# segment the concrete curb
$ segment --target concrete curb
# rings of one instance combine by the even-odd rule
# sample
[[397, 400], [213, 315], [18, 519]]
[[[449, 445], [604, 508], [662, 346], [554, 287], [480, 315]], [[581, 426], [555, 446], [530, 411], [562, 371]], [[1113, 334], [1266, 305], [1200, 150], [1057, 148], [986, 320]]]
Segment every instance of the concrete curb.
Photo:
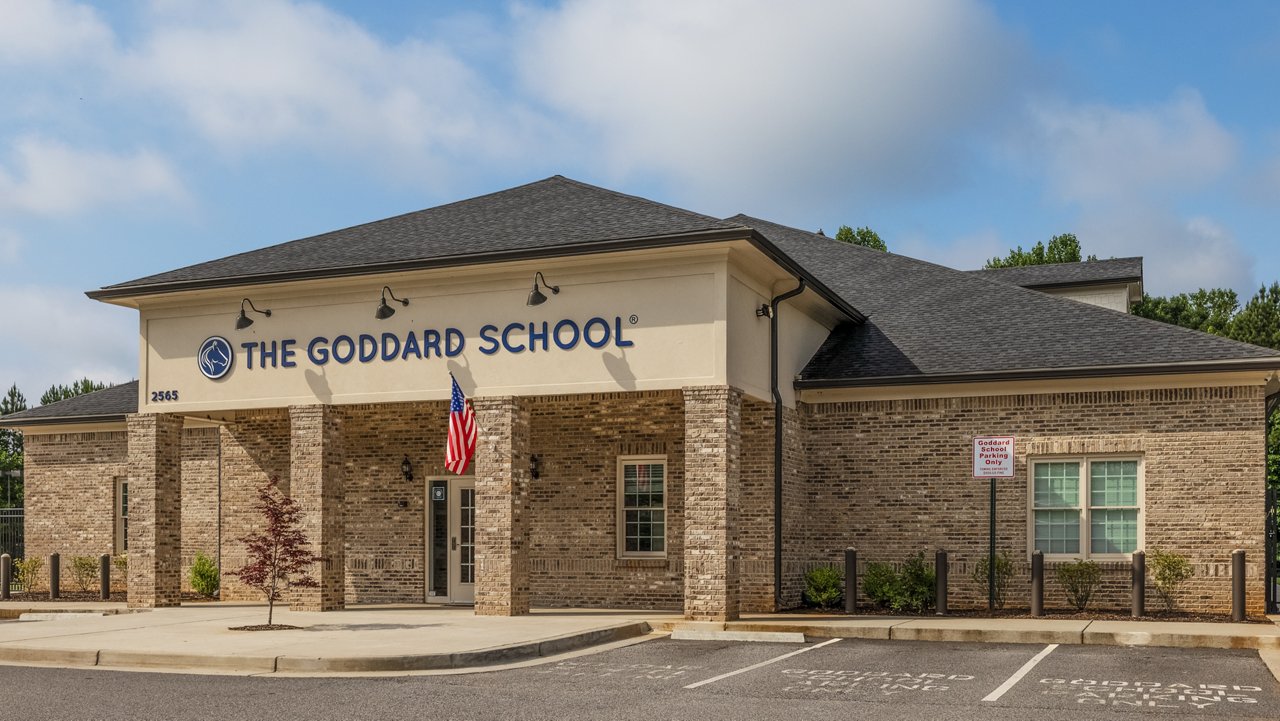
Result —
[[[768, 632], [799, 633], [811, 638], [837, 638], [950, 642], [1056, 644], [1270, 650], [1280, 650], [1280, 629], [1262, 624], [1251, 624], [1253, 633], [1243, 632], [1239, 624], [1199, 624], [1193, 629], [1179, 629], [1176, 623], [1049, 620], [1019, 624], [1022, 628], [1001, 624], [965, 624], [962, 619], [907, 619], [867, 618], [848, 622], [823, 623], [747, 621], [725, 623], [722, 627], [727, 632]], [[653, 625], [672, 631], [685, 627], [680, 621]]]
[[505, 664], [561, 654], [597, 645], [634, 638], [651, 632], [651, 627], [642, 620], [529, 642], [456, 653], [362, 657], [249, 656], [154, 653], [105, 649], [97, 650], [67, 650], [0, 645], [0, 663], [19, 664], [33, 663], [59, 666], [146, 670], [166, 668], [252, 673], [339, 673], [400, 672], [453, 669], [458, 670]]

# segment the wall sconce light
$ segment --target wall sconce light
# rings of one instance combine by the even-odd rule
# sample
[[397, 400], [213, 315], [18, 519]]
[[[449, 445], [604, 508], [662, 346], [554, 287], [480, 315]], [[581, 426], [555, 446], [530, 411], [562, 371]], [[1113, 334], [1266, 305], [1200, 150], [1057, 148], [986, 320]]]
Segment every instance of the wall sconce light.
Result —
[[392, 299], [399, 302], [404, 306], [408, 306], [410, 300], [406, 299], [397, 298], [388, 286], [383, 287], [381, 302], [375, 313], [375, 318], [379, 320], [385, 320], [395, 314], [396, 310], [387, 303], [387, 295], [390, 294]]
[[235, 325], [236, 330], [242, 330], [252, 325], [254, 320], [246, 315], [245, 304], [247, 303], [250, 309], [267, 317], [271, 317], [272, 313], [270, 309], [262, 310], [257, 309], [249, 298], [243, 298], [240, 313]]
[[402, 475], [406, 481], [411, 481], [414, 479], [412, 466], [410, 461], [406, 455], [402, 461], [400, 468]]
[[560, 291], [559, 287], [550, 285], [546, 281], [543, 275], [540, 271], [535, 273], [533, 288], [528, 297], [527, 306], [536, 306], [545, 302], [547, 298], [539, 288], [539, 278], [542, 282], [542, 286], [551, 290], [553, 294], [558, 294]]
[[532, 479], [539, 479], [541, 470], [541, 457], [537, 454], [532, 454], [530, 457], [530, 463], [529, 468]]
[[755, 311], [755, 315], [758, 317], [772, 317], [771, 307], [767, 304], [761, 304]]

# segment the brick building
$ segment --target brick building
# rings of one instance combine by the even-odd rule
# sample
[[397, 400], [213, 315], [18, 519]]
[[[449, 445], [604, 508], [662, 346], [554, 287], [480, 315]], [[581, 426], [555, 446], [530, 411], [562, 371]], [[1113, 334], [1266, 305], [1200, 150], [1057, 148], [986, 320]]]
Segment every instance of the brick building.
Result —
[[[105, 287], [89, 296], [139, 310], [141, 380], [0, 419], [25, 433], [28, 554], [127, 552], [131, 606], [175, 605], [196, 552], [219, 558], [225, 599], [250, 597], [228, 572], [245, 561], [240, 538], [256, 526], [255, 489], [273, 475], [301, 505], [317, 553], [320, 588], [298, 591], [290, 603], [309, 610], [388, 602], [474, 603], [477, 614], [521, 614], [531, 606], [682, 608], [689, 618], [720, 619], [798, 605], [803, 573], [856, 547], [864, 561], [896, 561], [939, 546], [951, 551], [953, 607], [977, 604], [985, 598], [967, 572], [987, 552], [988, 480], [973, 477], [974, 438], [1013, 436], [1012, 477], [998, 481], [998, 544], [1023, 565], [1037, 547], [1053, 563], [1091, 557], [1110, 572], [1103, 604], [1126, 605], [1127, 563], [1134, 550], [1159, 548], [1188, 555], [1197, 571], [1182, 601], [1185, 608], [1221, 612], [1229, 606], [1228, 553], [1247, 550], [1251, 611], [1262, 610], [1264, 581], [1264, 409], [1280, 389], [1280, 353], [1134, 317], [1126, 311], [1142, 291], [1140, 258], [970, 273], [851, 245], [746, 216], [717, 219], [556, 177], [517, 188]], [[480, 431], [475, 461], [459, 476], [443, 467], [451, 374], [473, 403]], [[1063, 605], [1051, 581], [1048, 604]]]

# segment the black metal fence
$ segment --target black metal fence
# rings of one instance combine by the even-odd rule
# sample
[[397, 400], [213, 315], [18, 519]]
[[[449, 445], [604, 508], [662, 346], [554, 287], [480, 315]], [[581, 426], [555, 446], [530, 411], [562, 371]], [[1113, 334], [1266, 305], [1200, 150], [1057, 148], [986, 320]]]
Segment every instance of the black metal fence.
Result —
[[0, 554], [8, 554], [14, 558], [24, 558], [24, 508], [11, 508], [9, 509], [0, 509]]

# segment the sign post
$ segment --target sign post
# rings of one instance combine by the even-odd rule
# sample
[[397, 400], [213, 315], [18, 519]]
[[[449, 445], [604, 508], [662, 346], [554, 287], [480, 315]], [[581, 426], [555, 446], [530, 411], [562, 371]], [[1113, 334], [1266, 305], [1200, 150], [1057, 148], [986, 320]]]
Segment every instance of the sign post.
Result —
[[997, 478], [1014, 478], [1014, 460], [1015, 438], [1011, 436], [978, 436], [973, 438], [973, 478], [989, 478], [990, 484], [989, 535], [988, 570], [988, 609], [994, 611], [996, 598], [996, 531]]

